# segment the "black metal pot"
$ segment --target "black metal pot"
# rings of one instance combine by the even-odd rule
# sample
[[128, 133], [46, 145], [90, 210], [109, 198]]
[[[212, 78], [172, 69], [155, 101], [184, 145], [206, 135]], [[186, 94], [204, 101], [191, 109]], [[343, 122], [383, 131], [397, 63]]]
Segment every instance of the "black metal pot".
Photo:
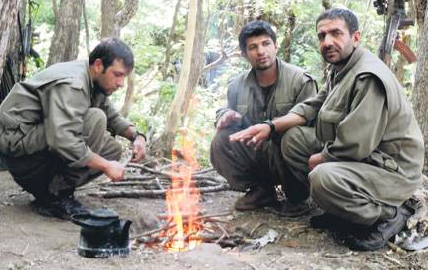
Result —
[[71, 217], [72, 222], [82, 227], [78, 247], [78, 253], [80, 256], [94, 258], [103, 258], [115, 255], [124, 256], [130, 254], [129, 235], [129, 229], [132, 222], [128, 220], [120, 220], [118, 214], [115, 212], [106, 208], [102, 208], [91, 211], [90, 213], [75, 214]]

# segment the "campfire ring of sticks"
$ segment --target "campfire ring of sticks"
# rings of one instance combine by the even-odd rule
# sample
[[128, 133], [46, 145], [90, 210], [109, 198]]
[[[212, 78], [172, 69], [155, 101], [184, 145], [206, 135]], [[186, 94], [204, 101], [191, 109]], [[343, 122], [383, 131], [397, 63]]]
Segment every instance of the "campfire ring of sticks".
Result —
[[[143, 164], [129, 163], [126, 164], [126, 174], [123, 182], [108, 182], [100, 183], [100, 191], [91, 192], [87, 195], [105, 198], [117, 198], [119, 197], [130, 198], [151, 197], [149, 198], [165, 197], [167, 190], [171, 188], [173, 177], [178, 179], [182, 177], [179, 173], [175, 172], [182, 166], [187, 166], [186, 162], [173, 162], [166, 158], [159, 159], [153, 158], [147, 158]], [[194, 171], [191, 175], [191, 180], [201, 194], [228, 190], [229, 188], [226, 180], [218, 175], [213, 168], [201, 169], [203, 170]], [[173, 166], [176, 166], [173, 171]]]

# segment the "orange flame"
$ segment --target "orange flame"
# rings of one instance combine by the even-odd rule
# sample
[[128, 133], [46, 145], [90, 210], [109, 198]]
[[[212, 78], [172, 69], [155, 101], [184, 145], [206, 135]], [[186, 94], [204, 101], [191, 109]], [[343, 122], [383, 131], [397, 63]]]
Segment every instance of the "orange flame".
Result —
[[[172, 157], [173, 171], [176, 172], [172, 178], [172, 184], [171, 189], [166, 192], [166, 199], [168, 214], [168, 220], [177, 225], [166, 231], [165, 236], [168, 241], [165, 246], [168, 251], [185, 251], [193, 248], [201, 242], [198, 238], [198, 233], [202, 228], [202, 224], [199, 224], [197, 218], [200, 209], [198, 204], [200, 195], [199, 191], [196, 186], [194, 181], [192, 181], [192, 172], [198, 169], [199, 165], [196, 161], [192, 143], [184, 134], [178, 141], [181, 151], [173, 150]], [[187, 163], [178, 167], [178, 162], [181, 157]]]

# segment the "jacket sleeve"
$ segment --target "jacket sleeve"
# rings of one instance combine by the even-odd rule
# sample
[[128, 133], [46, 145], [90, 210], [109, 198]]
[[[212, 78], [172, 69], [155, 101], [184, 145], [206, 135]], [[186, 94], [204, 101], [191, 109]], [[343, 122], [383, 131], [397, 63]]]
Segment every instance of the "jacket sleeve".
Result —
[[122, 135], [126, 129], [130, 126], [134, 125], [129, 121], [120, 115], [108, 98], [106, 97], [102, 103], [101, 103], [100, 107], [105, 113], [107, 117], [107, 121], [108, 129], [112, 131], [115, 134]]
[[82, 89], [76, 89], [67, 83], [59, 83], [46, 91], [48, 105], [46, 109], [50, 110], [44, 114], [48, 116], [44, 121], [46, 130], [46, 139], [48, 146], [51, 150], [56, 152], [67, 162], [69, 167], [83, 167], [92, 156], [92, 152], [83, 139], [84, 117], [86, 110], [89, 106], [89, 99]]
[[319, 111], [327, 96], [327, 92], [325, 86], [319, 93], [312, 97], [310, 97], [299, 103], [294, 106], [290, 111], [290, 112], [294, 113], [303, 117], [308, 121], [310, 121], [315, 120]]
[[295, 104], [300, 103], [304, 101], [309, 98], [313, 97], [317, 94], [318, 90], [318, 87], [315, 79], [310, 75], [306, 73], [304, 73], [303, 80], [302, 84], [296, 96]]
[[388, 111], [386, 103], [385, 93], [382, 84], [374, 77], [370, 75], [364, 75], [356, 80], [353, 96], [349, 109], [349, 112], [343, 120], [337, 124], [336, 135], [334, 141], [328, 141], [322, 151], [322, 155], [329, 161], [348, 160], [354, 160], [359, 161], [367, 157], [378, 147], [386, 128], [388, 116]]

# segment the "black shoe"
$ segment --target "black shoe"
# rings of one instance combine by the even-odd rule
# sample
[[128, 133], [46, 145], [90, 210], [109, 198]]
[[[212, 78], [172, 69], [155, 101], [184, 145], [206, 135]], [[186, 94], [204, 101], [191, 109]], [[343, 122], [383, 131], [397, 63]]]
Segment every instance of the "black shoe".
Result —
[[257, 186], [252, 188], [242, 197], [238, 199], [235, 203], [235, 209], [241, 211], [245, 211], [252, 210], [266, 206], [270, 205], [276, 202], [276, 193], [274, 189], [269, 189]]
[[406, 221], [412, 214], [408, 209], [403, 206], [397, 208], [397, 212], [394, 218], [388, 219], [384, 221], [378, 222], [371, 226], [367, 228], [367, 232], [359, 236], [352, 237], [348, 239], [344, 242], [349, 248], [353, 250], [366, 251], [370, 251], [377, 250], [385, 246], [390, 238], [391, 238], [401, 231], [406, 225]]
[[67, 196], [65, 197], [57, 197], [49, 201], [42, 201], [37, 199], [32, 203], [35, 211], [41, 215], [51, 217], [55, 217], [63, 219], [70, 220], [72, 215], [80, 213], [89, 213], [90, 209], [82, 204], [72, 196]]
[[286, 199], [273, 207], [271, 207], [267, 208], [268, 211], [281, 216], [286, 217], [296, 217], [304, 215], [310, 212], [315, 206], [311, 198], [308, 198], [307, 200], [297, 203], [292, 203], [288, 200]]
[[320, 215], [310, 217], [310, 226], [316, 229], [324, 229], [336, 232], [343, 233], [355, 233], [361, 230], [362, 226], [342, 219], [342, 218], [336, 216], [326, 212]]

